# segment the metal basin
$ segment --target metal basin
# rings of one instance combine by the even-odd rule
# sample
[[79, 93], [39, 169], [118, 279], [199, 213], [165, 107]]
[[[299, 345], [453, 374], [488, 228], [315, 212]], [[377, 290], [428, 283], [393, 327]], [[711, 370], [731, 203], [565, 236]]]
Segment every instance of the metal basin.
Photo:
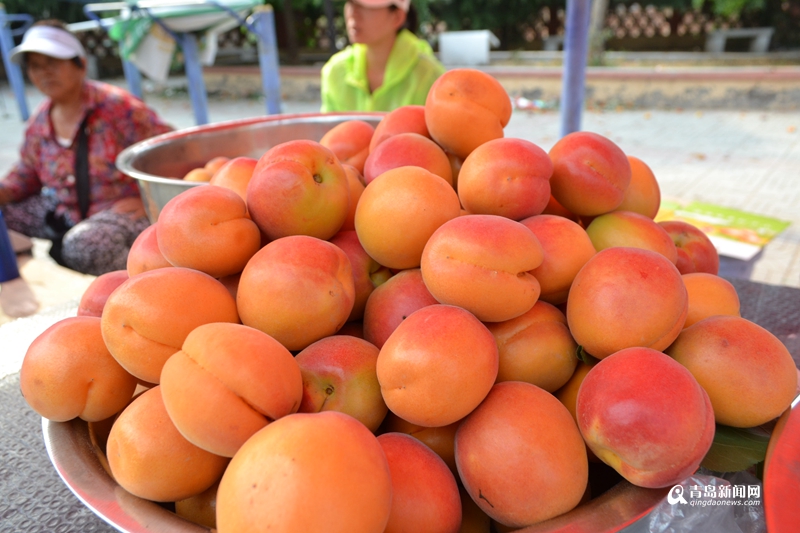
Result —
[[314, 114], [277, 115], [223, 122], [184, 129], [154, 137], [130, 146], [119, 154], [116, 161], [117, 169], [137, 180], [148, 217], [153, 222], [157, 221], [160, 211], [169, 200], [188, 188], [205, 184], [194, 182], [185, 182], [180, 179], [192, 169], [204, 166], [206, 162], [217, 156], [258, 158], [273, 146], [292, 140], [303, 139], [319, 141], [325, 133], [338, 124], [348, 120], [358, 119], [377, 125], [384, 113], [349, 113], [327, 114]]

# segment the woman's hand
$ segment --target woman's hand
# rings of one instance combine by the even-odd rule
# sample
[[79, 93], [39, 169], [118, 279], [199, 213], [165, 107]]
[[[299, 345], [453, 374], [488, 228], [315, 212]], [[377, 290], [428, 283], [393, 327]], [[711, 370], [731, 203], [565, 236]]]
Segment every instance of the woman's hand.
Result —
[[111, 206], [110, 210], [115, 213], [127, 215], [133, 219], [145, 217], [146, 214], [142, 200], [138, 197], [128, 197], [117, 201]]

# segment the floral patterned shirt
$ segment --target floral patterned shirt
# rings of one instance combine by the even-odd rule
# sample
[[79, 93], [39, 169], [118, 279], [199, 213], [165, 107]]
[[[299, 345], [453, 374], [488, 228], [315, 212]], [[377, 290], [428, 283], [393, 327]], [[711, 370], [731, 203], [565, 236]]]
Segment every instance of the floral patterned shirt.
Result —
[[[120, 198], [139, 196], [136, 180], [118, 171], [115, 164], [116, 157], [125, 148], [139, 141], [172, 130], [144, 102], [122, 89], [106, 83], [85, 80], [83, 91], [83, 118], [90, 114], [87, 122], [89, 154], [90, 203], [88, 216], [107, 209]], [[0, 187], [10, 192], [12, 201], [17, 202], [41, 192], [54, 195], [58, 204], [56, 215], [65, 215], [73, 225], [81, 220], [75, 177], [75, 147], [78, 135], [78, 125], [70, 138], [73, 142], [66, 148], [57, 141], [50, 117], [51, 101], [46, 99], [28, 122], [19, 160], [0, 183]]]

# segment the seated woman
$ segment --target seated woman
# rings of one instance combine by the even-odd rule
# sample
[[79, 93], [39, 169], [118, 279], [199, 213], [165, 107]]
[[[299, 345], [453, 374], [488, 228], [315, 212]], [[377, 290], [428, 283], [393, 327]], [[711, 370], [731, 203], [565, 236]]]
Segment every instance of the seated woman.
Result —
[[348, 37], [351, 45], [332, 56], [322, 69], [321, 82], [322, 112], [345, 111], [389, 111], [404, 105], [422, 105], [432, 84], [445, 70], [441, 63], [436, 59], [430, 46], [427, 42], [416, 37], [412, 32], [416, 24], [416, 13], [409, 0], [350, 0], [345, 4], [344, 13]]
[[115, 165], [116, 157], [124, 148], [146, 138], [173, 130], [136, 97], [114, 86], [86, 79], [86, 56], [81, 43], [61, 21], [47, 20], [35, 23], [26, 33], [21, 44], [12, 50], [11, 59], [23, 65], [32, 83], [47, 97], [28, 122], [19, 160], [0, 182], [0, 206], [9, 228], [28, 236], [52, 240], [51, 254], [58, 263], [80, 272], [95, 275], [126, 268], [128, 250], [138, 234], [149, 225], [135, 180], [119, 172]]

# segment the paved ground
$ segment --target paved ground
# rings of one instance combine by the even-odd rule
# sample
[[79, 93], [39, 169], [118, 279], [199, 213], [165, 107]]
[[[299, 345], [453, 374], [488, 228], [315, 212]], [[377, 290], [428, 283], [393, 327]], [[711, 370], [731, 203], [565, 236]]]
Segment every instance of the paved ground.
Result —
[[[800, 286], [800, 111], [765, 112], [731, 110], [723, 111], [594, 111], [583, 113], [583, 129], [603, 134], [618, 143], [626, 153], [639, 157], [652, 168], [660, 183], [663, 197], [683, 201], [697, 200], [788, 220], [793, 224], [750, 262], [723, 259], [722, 272], [732, 277], [742, 277], [777, 285]], [[10, 287], [4, 283], [0, 295], [0, 303], [6, 309], [9, 302], [23, 300], [38, 310], [78, 298], [92, 279], [59, 267], [47, 259], [45, 243], [37, 242], [32, 257], [21, 260], [22, 279]], [[506, 136], [525, 138], [547, 150], [559, 139], [559, 117], [557, 112], [532, 112], [516, 110], [506, 130]], [[0, 174], [4, 174], [16, 158], [24, 127], [8, 86], [0, 88]], [[194, 126], [194, 118], [188, 96], [179, 91], [172, 97], [147, 93], [144, 99], [177, 128]], [[266, 114], [263, 102], [257, 99], [225, 99], [211, 97], [209, 103], [209, 120], [216, 122]], [[285, 101], [284, 113], [318, 111], [319, 103]], [[31, 110], [41, 99], [32, 88], [27, 96]], [[12, 318], [0, 310], [0, 324]]]

